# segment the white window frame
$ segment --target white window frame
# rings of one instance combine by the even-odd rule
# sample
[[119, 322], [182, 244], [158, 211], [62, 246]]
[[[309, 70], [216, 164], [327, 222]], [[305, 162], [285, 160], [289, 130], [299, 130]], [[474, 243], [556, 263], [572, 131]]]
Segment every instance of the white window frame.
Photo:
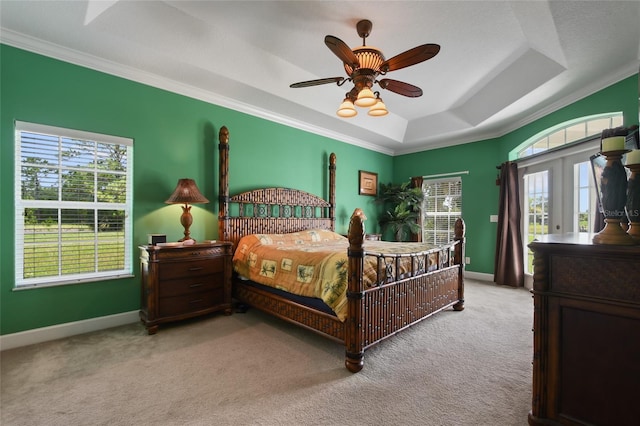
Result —
[[[35, 288], [122, 278], [133, 276], [132, 252], [133, 233], [132, 228], [133, 190], [133, 139], [120, 137], [26, 122], [15, 121], [15, 185], [14, 189], [15, 207], [15, 289]], [[126, 166], [125, 203], [105, 202], [100, 202], [94, 198], [94, 202], [63, 201], [61, 188], [57, 200], [22, 200], [22, 155], [21, 136], [22, 132], [33, 133], [56, 137], [60, 139], [66, 138], [103, 144], [109, 144], [125, 146], [127, 151]], [[97, 266], [93, 272], [62, 274], [59, 267], [58, 275], [24, 278], [24, 272], [25, 228], [24, 209], [38, 207], [50, 209], [85, 209], [97, 211], [107, 209], [125, 210], [124, 221], [124, 246], [122, 262], [122, 269], [99, 271]], [[96, 249], [94, 256], [96, 266], [99, 255]], [[62, 250], [62, 242], [58, 241], [58, 250]], [[97, 177], [97, 167], [92, 172]], [[94, 240], [97, 247], [98, 241], [97, 235]], [[58, 169], [63, 170], [62, 166], [58, 164]], [[57, 174], [62, 177], [62, 172]]]
[[[623, 125], [624, 120], [622, 112], [611, 112], [581, 117], [560, 123], [545, 130], [531, 137], [510, 152], [509, 158], [513, 160], [516, 159], [524, 159], [532, 156], [539, 155], [545, 152], [585, 140], [589, 140], [595, 136], [600, 134], [604, 129], [613, 128]], [[567, 135], [567, 130], [575, 127], [580, 126], [584, 127], [584, 135], [578, 138], [572, 138]], [[563, 141], [552, 143], [548, 140], [552, 136], [557, 136], [562, 133]], [[608, 124], [602, 124], [606, 120]], [[544, 148], [540, 147], [544, 144]]]
[[[453, 224], [457, 218], [462, 217], [462, 176], [455, 176], [455, 177], [424, 179], [422, 185], [423, 194], [424, 192], [425, 185], [430, 185], [453, 182], [459, 185], [460, 189], [459, 200], [460, 198], [460, 211], [429, 211], [427, 208], [427, 198], [426, 193], [423, 202], [421, 211], [422, 217], [421, 225], [422, 229], [422, 238], [424, 242], [431, 243], [435, 245], [438, 245], [436, 234], [446, 232], [448, 237], [447, 241], [451, 241], [453, 239], [455, 231]], [[447, 217], [447, 229], [438, 229], [437, 227], [433, 230], [425, 231], [424, 222], [427, 217], [437, 218], [438, 217]]]

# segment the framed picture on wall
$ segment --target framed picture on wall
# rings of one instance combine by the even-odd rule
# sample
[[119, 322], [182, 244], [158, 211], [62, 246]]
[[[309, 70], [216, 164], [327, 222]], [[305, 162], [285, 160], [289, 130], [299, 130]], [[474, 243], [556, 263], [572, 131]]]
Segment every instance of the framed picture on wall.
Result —
[[359, 170], [359, 195], [377, 196], [377, 187], [378, 177], [377, 173], [375, 173]]

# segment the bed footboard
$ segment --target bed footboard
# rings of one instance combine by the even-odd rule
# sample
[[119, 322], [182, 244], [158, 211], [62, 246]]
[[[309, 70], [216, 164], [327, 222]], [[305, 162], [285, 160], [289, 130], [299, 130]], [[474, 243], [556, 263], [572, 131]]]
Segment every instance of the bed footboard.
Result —
[[363, 278], [364, 258], [369, 255], [363, 247], [364, 237], [364, 214], [357, 208], [351, 219], [349, 231], [349, 279], [347, 296], [349, 308], [346, 324], [345, 348], [346, 346], [345, 365], [352, 372], [359, 372], [364, 366], [364, 351], [373, 345], [448, 307], [460, 311], [464, 309], [463, 259], [464, 255], [464, 224], [461, 218], [457, 220], [455, 230], [455, 239], [453, 243], [436, 249], [438, 261], [433, 269], [419, 268], [401, 276], [394, 277], [371, 288], [364, 288]]

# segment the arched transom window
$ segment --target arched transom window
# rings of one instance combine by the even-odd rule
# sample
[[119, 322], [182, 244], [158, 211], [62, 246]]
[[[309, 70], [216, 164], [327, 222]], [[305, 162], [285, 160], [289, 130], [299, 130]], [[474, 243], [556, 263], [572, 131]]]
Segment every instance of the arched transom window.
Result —
[[623, 116], [622, 112], [593, 115], [579, 118], [562, 123], [548, 129], [530, 138], [518, 147], [517, 154], [517, 159], [528, 157], [534, 155], [599, 134], [605, 129], [615, 128], [623, 125]]

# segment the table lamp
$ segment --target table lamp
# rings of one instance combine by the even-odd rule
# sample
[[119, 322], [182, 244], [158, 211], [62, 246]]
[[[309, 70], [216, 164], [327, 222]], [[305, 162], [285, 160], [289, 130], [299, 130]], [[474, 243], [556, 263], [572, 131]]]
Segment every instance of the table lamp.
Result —
[[164, 202], [168, 204], [184, 204], [182, 207], [183, 212], [181, 216], [180, 221], [184, 229], [184, 237], [178, 241], [182, 242], [192, 240], [195, 244], [195, 240], [190, 237], [190, 227], [193, 220], [190, 211], [192, 207], [188, 204], [209, 203], [208, 199], [202, 195], [193, 179], [182, 178], [178, 180], [177, 185], [172, 195]]

